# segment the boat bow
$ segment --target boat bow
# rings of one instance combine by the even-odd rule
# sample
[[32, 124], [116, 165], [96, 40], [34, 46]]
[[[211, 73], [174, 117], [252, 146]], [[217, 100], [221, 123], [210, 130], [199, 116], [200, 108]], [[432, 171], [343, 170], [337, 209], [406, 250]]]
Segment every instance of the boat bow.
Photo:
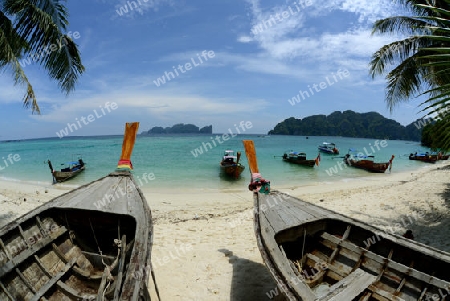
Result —
[[[448, 300], [450, 293], [450, 254], [400, 236], [384, 232], [365, 223], [301, 200], [286, 194], [266, 189], [259, 189], [258, 182], [253, 178], [256, 184], [249, 187], [254, 193], [254, 227], [258, 246], [264, 262], [284, 296], [289, 300], [308, 301], [372, 301], [376, 300], [393, 301]], [[252, 174], [257, 174], [262, 179], [257, 166], [256, 155], [252, 141], [243, 141]]]
[[[104, 177], [61, 195], [10, 223], [0, 229], [0, 300], [13, 301], [18, 300], [78, 300], [117, 301], [121, 300], [142, 301], [151, 301], [149, 289], [158, 301], [159, 295], [151, 263], [151, 251], [153, 240], [153, 223], [150, 209], [142, 192], [134, 180], [129, 168], [120, 169]], [[121, 159], [129, 160], [139, 124], [127, 124]]]

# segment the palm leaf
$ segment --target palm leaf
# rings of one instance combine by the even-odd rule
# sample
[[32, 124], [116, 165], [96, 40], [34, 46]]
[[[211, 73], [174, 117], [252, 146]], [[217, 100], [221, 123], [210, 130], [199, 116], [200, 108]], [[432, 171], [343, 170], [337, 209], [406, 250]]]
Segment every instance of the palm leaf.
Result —
[[[383, 46], [373, 55], [370, 65], [370, 72], [373, 77], [387, 73], [386, 78], [387, 82], [385, 99], [390, 109], [400, 101], [405, 101], [418, 95], [426, 95], [428, 99], [420, 104], [422, 112], [426, 112], [426, 116], [437, 115], [439, 121], [433, 126], [432, 144], [436, 147], [440, 147], [446, 150], [450, 150], [450, 115], [448, 111], [450, 105], [450, 0], [431, 1], [425, 0], [400, 0], [399, 2], [416, 14], [412, 17], [392, 17], [377, 21], [373, 27], [373, 33], [399, 33], [409, 35], [409, 38]], [[388, 72], [388, 67], [395, 65], [392, 71]], [[394, 52], [392, 49], [393, 45], [397, 45]], [[411, 41], [411, 45], [406, 44], [406, 41]]]
[[425, 20], [421, 20], [421, 17], [399, 16], [391, 17], [379, 20], [377, 20], [373, 26], [372, 34], [381, 33], [379, 34], [390, 33], [399, 33], [407, 35], [413, 35], [426, 33], [427, 27], [430, 24]]
[[421, 88], [424, 83], [423, 79], [423, 71], [420, 71], [421, 67], [417, 64], [417, 60], [416, 56], [414, 56], [404, 60], [386, 76], [387, 82], [386, 94], [385, 96], [388, 107], [391, 111], [400, 102], [406, 101], [410, 98], [419, 93]]
[[31, 107], [33, 113], [40, 113], [40, 111], [33, 88], [28, 79], [18, 60], [23, 49], [28, 47], [28, 45], [24, 39], [18, 35], [14, 29], [11, 21], [0, 10], [0, 69], [2, 68], [9, 67], [12, 71], [15, 84], [26, 85], [26, 92], [23, 99], [23, 103], [26, 108]]
[[[428, 4], [417, 4], [414, 6], [421, 8], [422, 8], [427, 11], [429, 11], [442, 15], [450, 17], [450, 10], [443, 8], [432, 6]], [[439, 18], [435, 16], [431, 18], [437, 18], [435, 19]]]
[[[31, 56], [42, 66], [47, 70], [50, 77], [58, 82], [59, 88], [66, 93], [73, 91], [79, 77], [85, 70], [76, 44], [65, 34], [68, 24], [68, 13], [66, 7], [62, 4], [63, 0], [2, 0], [0, 11], [5, 20], [5, 31], [8, 21], [12, 32], [8, 35], [0, 36], [0, 45], [9, 44], [9, 48], [0, 50], [0, 68], [8, 66], [14, 71], [17, 84], [21, 81], [27, 83], [27, 90], [23, 103], [28, 107], [31, 101], [32, 112], [40, 113], [32, 87], [19, 64], [18, 59], [25, 56]], [[10, 18], [13, 22], [9, 21], [7, 16], [11, 16]]]

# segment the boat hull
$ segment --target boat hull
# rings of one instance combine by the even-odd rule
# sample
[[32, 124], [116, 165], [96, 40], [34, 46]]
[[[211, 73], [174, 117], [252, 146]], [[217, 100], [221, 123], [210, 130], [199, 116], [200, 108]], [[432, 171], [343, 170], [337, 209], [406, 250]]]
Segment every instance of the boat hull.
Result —
[[323, 153], [330, 154], [339, 154], [339, 152], [336, 152], [332, 150], [324, 148], [320, 148], [319, 146], [318, 150]]
[[381, 163], [376, 163], [370, 160], [358, 160], [346, 159], [345, 162], [348, 166], [351, 166], [357, 168], [366, 170], [373, 173], [383, 173], [389, 168], [390, 164], [389, 162]]
[[437, 155], [421, 156], [416, 156], [411, 154], [409, 157], [409, 160], [415, 160], [424, 162], [429, 163], [435, 163], [439, 160], [438, 159]]
[[319, 151], [323, 152], [321, 153], [330, 154], [334, 154], [339, 155], [339, 153], [335, 152], [332, 150], [324, 148], [320, 148], [319, 146]]
[[232, 163], [234, 164], [220, 164], [220, 168], [222, 173], [228, 176], [238, 178], [245, 169], [244, 165]]
[[83, 166], [81, 167], [75, 171], [71, 172], [55, 171], [52, 173], [54, 178], [56, 182], [60, 183], [75, 177], [85, 170], [85, 166]]
[[313, 166], [317, 163], [316, 162], [315, 160], [300, 160], [295, 158], [291, 158], [287, 157], [289, 158], [283, 158], [283, 161], [294, 164], [303, 165], [301, 166], [315, 167]]
[[[153, 237], [153, 226], [150, 209], [142, 193], [129, 172], [116, 172], [64, 194], [28, 213], [0, 229], [0, 300], [51, 300], [150, 300], [150, 295], [147, 287], [152, 269], [150, 260]], [[96, 299], [104, 295], [106, 299]]]
[[258, 245], [264, 262], [277, 284], [279, 291], [289, 300], [315, 301], [320, 300], [343, 300], [347, 301], [378, 300], [431, 300], [437, 296], [449, 295], [450, 277], [448, 270], [450, 266], [450, 254], [394, 234], [389, 234], [367, 224], [350, 218], [279, 192], [272, 192], [268, 195], [254, 193], [254, 227]]
[[448, 160], [449, 156], [450, 155], [441, 155], [439, 158], [439, 160]]
[[319, 145], [318, 149], [320, 152], [328, 154], [335, 154], [335, 155], [339, 154], [339, 152], [336, 148], [332, 149], [331, 149], [324, 147], [320, 147]]

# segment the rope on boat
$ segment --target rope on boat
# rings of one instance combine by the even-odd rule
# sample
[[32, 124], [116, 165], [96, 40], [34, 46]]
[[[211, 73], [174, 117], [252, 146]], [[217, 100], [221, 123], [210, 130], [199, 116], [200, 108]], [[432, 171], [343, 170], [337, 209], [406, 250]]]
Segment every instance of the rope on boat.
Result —
[[69, 232], [69, 238], [72, 244], [73, 245], [74, 245], [73, 238], [72, 239], [73, 233], [72, 231], [71, 231], [69, 223], [67, 219], [67, 213], [65, 213], [65, 218], [66, 222]]
[[101, 256], [102, 262], [106, 267], [106, 265], [103, 260], [103, 255], [98, 242], [96, 237], [95, 232], [92, 225], [91, 220], [89, 217], [89, 221], [91, 229], [93, 233], [94, 238], [98, 248], [99, 253]]
[[[102, 260], [102, 262], [105, 267], [103, 272], [102, 281], [100, 284], [97, 299], [97, 301], [101, 301], [106, 300], [105, 295], [114, 279], [114, 277], [111, 273], [111, 271], [115, 269], [119, 261], [120, 254], [127, 251], [126, 250], [122, 244], [122, 240], [118, 239], [114, 239], [114, 243], [117, 247], [118, 248], [117, 252], [118, 252], [116, 257], [114, 261], [111, 265], [107, 265], [104, 261], [102, 256], [101, 256]], [[100, 254], [102, 255], [102, 253], [99, 246], [98, 245], [98, 241], [97, 244]], [[97, 241], [97, 240], [94, 232], [94, 237], [96, 241]], [[91, 223], [91, 227], [92, 229], [92, 225]]]
[[301, 267], [300, 271], [302, 271], [303, 259], [304, 254], [304, 250], [306, 239], [306, 227], [304, 230], [304, 236], [302, 248], [302, 252], [301, 256], [302, 260], [300, 264], [300, 269]]
[[[105, 300], [105, 294], [110, 286], [111, 282], [111, 281], [108, 281], [103, 291], [102, 292], [102, 300]], [[105, 272], [106, 270], [107, 275], [107, 279], [110, 280], [110, 277], [112, 277], [111, 272], [111, 271], [108, 266], [107, 266], [104, 271]]]

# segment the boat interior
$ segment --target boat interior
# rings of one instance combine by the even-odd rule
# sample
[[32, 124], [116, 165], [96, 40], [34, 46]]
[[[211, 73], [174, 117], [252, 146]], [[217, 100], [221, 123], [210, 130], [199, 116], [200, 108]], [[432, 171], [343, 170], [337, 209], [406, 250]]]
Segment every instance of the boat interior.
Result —
[[424, 253], [420, 248], [414, 248], [399, 244], [394, 236], [390, 239], [378, 235], [367, 229], [340, 220], [328, 219], [321, 219], [279, 232], [275, 238], [281, 251], [288, 259], [291, 267], [296, 275], [310, 287], [319, 300], [329, 300], [329, 296], [338, 292], [347, 297], [335, 300], [362, 300], [367, 301], [378, 300], [382, 301], [395, 300], [450, 300], [450, 272], [450, 262]]
[[66, 300], [111, 300], [120, 294], [121, 286], [134, 245], [134, 240], [136, 229], [136, 221], [130, 216], [114, 214], [96, 211], [73, 209], [51, 208], [17, 224], [9, 226], [9, 231], [0, 236], [0, 300], [29, 300], [38, 301], [53, 300], [57, 301]]

